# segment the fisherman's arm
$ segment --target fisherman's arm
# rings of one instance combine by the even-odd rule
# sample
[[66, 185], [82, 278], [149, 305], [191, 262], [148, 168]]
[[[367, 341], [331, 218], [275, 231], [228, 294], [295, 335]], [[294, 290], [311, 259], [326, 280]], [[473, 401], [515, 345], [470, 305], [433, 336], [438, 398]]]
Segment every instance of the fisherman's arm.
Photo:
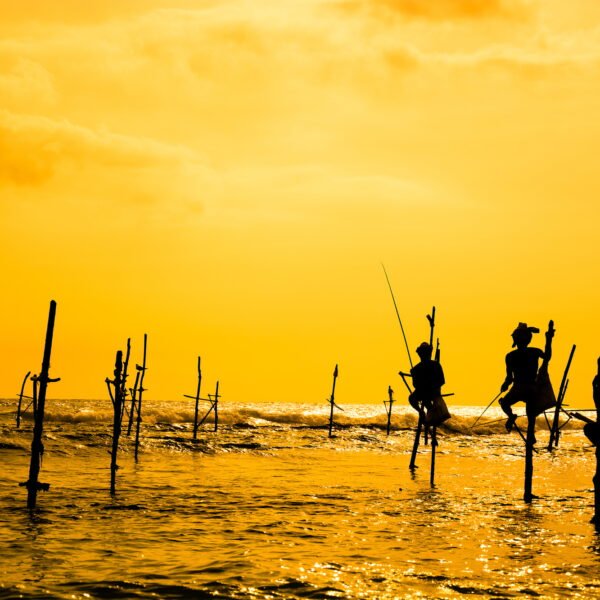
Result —
[[546, 341], [545, 348], [542, 357], [543, 361], [549, 362], [552, 356], [552, 340], [554, 336], [555, 330], [553, 326], [553, 321], [550, 321], [548, 329], [545, 333]]

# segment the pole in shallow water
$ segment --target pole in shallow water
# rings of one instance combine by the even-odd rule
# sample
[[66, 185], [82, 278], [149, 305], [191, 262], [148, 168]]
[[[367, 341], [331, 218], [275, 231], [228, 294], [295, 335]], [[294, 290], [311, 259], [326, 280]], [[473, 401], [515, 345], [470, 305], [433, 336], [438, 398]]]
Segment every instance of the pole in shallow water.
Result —
[[[418, 413], [418, 417], [413, 444], [409, 466], [409, 470], [413, 471], [417, 468], [416, 461], [420, 439], [425, 417], [423, 407], [419, 404]], [[398, 372], [411, 396], [413, 392], [406, 378], [411, 375], [402, 372]]]
[[49, 374], [56, 310], [56, 303], [53, 299], [50, 304], [42, 364], [40, 374], [37, 379], [39, 383], [39, 394], [37, 398], [34, 421], [33, 437], [31, 449], [31, 457], [28, 481], [20, 484], [28, 489], [27, 507], [33, 510], [36, 506], [38, 490], [47, 491], [51, 485], [38, 481], [44, 449], [42, 438], [43, 434], [45, 403], [48, 383], [59, 381], [59, 378], [51, 379]]
[[[527, 418], [527, 430], [525, 444], [524, 501], [530, 504], [535, 497], [532, 491], [533, 471], [533, 454], [535, 450], [534, 446], [536, 442], [535, 433], [536, 418], [538, 417], [537, 407], [532, 405], [526, 406]], [[552, 340], [555, 333], [554, 322], [550, 319], [546, 333], [546, 342], [543, 361], [537, 376], [536, 386], [538, 386], [538, 395], [540, 394], [543, 386], [551, 388], [551, 386], [548, 375], [548, 364], [552, 355]]]
[[218, 412], [218, 404], [220, 396], [219, 395], [219, 381], [217, 381], [216, 384], [215, 394], [211, 397], [209, 393], [209, 398], [212, 402], [212, 408], [214, 412], [214, 431], [216, 432], [218, 429], [218, 421], [219, 417]]
[[334, 407], [340, 408], [335, 403], [335, 393], [336, 383], [338, 375], [338, 365], [336, 364], [333, 374], [333, 381], [331, 395], [329, 400], [330, 406], [330, 412], [329, 423], [328, 436], [332, 437], [333, 426], [334, 420]]
[[384, 405], [386, 409], [387, 417], [387, 434], [389, 437], [391, 428], [391, 423], [392, 409], [394, 401], [393, 394], [393, 389], [388, 385], [388, 400], [384, 400]]
[[557, 399], [552, 425], [550, 431], [550, 435], [548, 447], [548, 451], [552, 451], [553, 448], [558, 446], [559, 439], [560, 435], [559, 418], [567, 388], [568, 380], [567, 378], [572, 360], [577, 346], [573, 344], [561, 382]]
[[132, 429], [134, 416], [136, 411], [137, 401], [137, 395], [140, 377], [140, 371], [136, 371], [136, 376], [134, 386], [133, 388], [130, 388], [131, 400], [129, 411], [129, 415], [127, 431], [126, 435], [129, 436]]
[[[195, 400], [194, 418], [193, 425], [193, 435], [192, 439], [197, 441], [197, 433], [199, 425], [205, 421], [206, 415], [205, 416], [201, 423], [199, 423], [198, 419], [199, 413], [199, 403], [202, 398], [200, 397], [202, 377], [201, 366], [201, 358], [200, 355], [197, 359], [197, 372], [198, 378], [196, 394], [193, 396], [185, 394], [184, 395], [185, 398], [189, 398]], [[209, 411], [212, 410], [212, 405]]]
[[431, 427], [431, 455], [430, 478], [430, 486], [435, 488], [435, 471], [436, 453], [436, 449], [438, 444], [437, 439], [437, 429], [435, 425]]
[[136, 430], [135, 443], [134, 458], [137, 463], [138, 459], [140, 436], [140, 431], [142, 419], [142, 404], [143, 392], [147, 391], [143, 386], [145, 374], [147, 368], [146, 364], [147, 352], [147, 334], [144, 334], [143, 355], [142, 366], [136, 364], [136, 369], [141, 373], [138, 391], [137, 407]]
[[121, 413], [120, 417], [121, 421], [120, 425], [122, 430], [123, 417], [125, 413], [126, 409], [126, 400], [128, 392], [127, 387], [128, 368], [131, 349], [131, 341], [129, 337], [127, 340], [125, 358], [123, 362], [123, 367], [121, 379], [121, 398], [122, 404], [121, 409]]
[[600, 424], [600, 357], [597, 362], [597, 373], [593, 381], [593, 398], [596, 409], [596, 420], [595, 427], [596, 449], [595, 453], [596, 457], [596, 470], [593, 478], [594, 488], [594, 516], [592, 520], [596, 527], [596, 531], [600, 531], [600, 438], [599, 432]]
[[202, 375], [201, 368], [201, 358], [202, 357], [198, 356], [197, 363], [197, 372], [198, 378], [197, 389], [195, 399], [194, 426], [193, 424], [193, 440], [197, 440], [198, 420], [199, 402], [200, 398], [201, 388]]
[[111, 451], [111, 458], [110, 469], [111, 473], [110, 484], [110, 492], [113, 496], [116, 492], [116, 475], [118, 468], [117, 460], [119, 440], [121, 432], [121, 423], [123, 407], [123, 398], [122, 394], [123, 386], [122, 378], [123, 372], [123, 366], [122, 351], [116, 351], [114, 374], [113, 380], [106, 378], [107, 387], [113, 406], [113, 431]]
[[22, 411], [21, 412], [22, 402], [23, 398], [27, 396], [24, 395], [24, 389], [27, 381], [31, 373], [29, 370], [23, 380], [21, 388], [19, 394], [19, 398], [16, 416], [16, 429], [20, 428], [20, 424]]

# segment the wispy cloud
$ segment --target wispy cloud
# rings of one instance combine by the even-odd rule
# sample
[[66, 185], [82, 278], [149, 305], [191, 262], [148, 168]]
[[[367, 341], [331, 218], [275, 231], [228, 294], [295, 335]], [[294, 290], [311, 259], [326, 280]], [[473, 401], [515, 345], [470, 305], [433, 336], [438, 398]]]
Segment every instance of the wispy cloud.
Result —
[[524, 18], [530, 13], [531, 4], [525, 0], [347, 0], [338, 4], [344, 9], [351, 11], [361, 10], [382, 16], [397, 16], [410, 19], [423, 19], [435, 21], [458, 20], [469, 20], [495, 18], [518, 19]]
[[59, 168], [73, 169], [83, 164], [89, 164], [109, 168], [115, 167], [132, 170], [168, 165], [172, 166], [199, 162], [200, 157], [187, 148], [164, 144], [154, 140], [121, 135], [105, 130], [95, 130], [76, 125], [66, 120], [55, 120], [42, 116], [20, 115], [0, 110], [0, 179], [18, 184], [40, 184], [54, 175]]

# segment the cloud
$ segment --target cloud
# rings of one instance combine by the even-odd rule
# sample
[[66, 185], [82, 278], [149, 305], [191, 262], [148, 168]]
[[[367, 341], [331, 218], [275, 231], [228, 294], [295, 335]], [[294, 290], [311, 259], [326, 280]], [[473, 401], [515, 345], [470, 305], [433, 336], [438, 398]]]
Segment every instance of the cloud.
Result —
[[41, 116], [19, 115], [2, 110], [0, 114], [0, 183], [33, 186], [40, 186], [59, 174], [75, 178], [85, 169], [102, 172], [109, 178], [116, 176], [134, 180], [150, 170], [174, 171], [193, 167], [203, 169], [199, 156], [188, 148], [166, 144], [150, 139], [121, 135], [105, 130], [95, 130], [77, 125], [67, 120], [57, 120]]
[[61, 24], [68, 23], [72, 24], [93, 23], [126, 18], [158, 8], [173, 7], [191, 7], [206, 4], [197, 0], [104, 0], [100, 2], [84, 2], [77, 0], [20, 0], [16, 2], [4, 2], [2, 8], [2, 22], [15, 24], [22, 23], [57, 23]]
[[373, 13], [388, 16], [393, 15], [411, 19], [423, 19], [435, 21], [483, 19], [488, 18], [522, 18], [529, 14], [530, 4], [524, 0], [349, 0], [340, 5], [346, 9], [353, 10], [366, 10]]

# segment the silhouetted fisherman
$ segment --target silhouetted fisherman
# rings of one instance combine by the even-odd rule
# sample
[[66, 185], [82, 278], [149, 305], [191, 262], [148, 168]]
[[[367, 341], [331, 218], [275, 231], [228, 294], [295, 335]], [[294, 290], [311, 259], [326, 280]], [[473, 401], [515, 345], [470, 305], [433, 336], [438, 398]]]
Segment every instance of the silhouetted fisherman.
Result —
[[[592, 383], [593, 394], [593, 398], [597, 414], [597, 419], [595, 422], [589, 418], [583, 428], [586, 436], [595, 447], [600, 447], [600, 358], [598, 361], [598, 372], [595, 376]], [[598, 475], [598, 486], [600, 489], [600, 472]]]
[[501, 387], [501, 392], [505, 392], [512, 386], [508, 392], [499, 402], [502, 409], [508, 416], [506, 427], [507, 431], [512, 431], [517, 417], [511, 409], [514, 404], [521, 401], [525, 402], [529, 414], [537, 399], [538, 390], [536, 383], [540, 359], [548, 362], [551, 357], [551, 342], [554, 332], [551, 328], [546, 333], [546, 343], [545, 350], [529, 346], [533, 333], [540, 333], [538, 328], [529, 326], [525, 323], [519, 323], [517, 327], [512, 333], [513, 347], [517, 348], [506, 355], [506, 367], [507, 375]]
[[416, 350], [421, 361], [411, 368], [411, 373], [414, 389], [409, 398], [409, 402], [414, 409], [421, 413], [424, 409], [430, 411], [433, 405], [434, 400], [441, 397], [441, 387], [445, 382], [443, 370], [439, 362], [432, 359], [433, 348], [429, 343], [423, 342]]
[[[593, 380], [592, 386], [593, 388], [593, 398], [596, 410], [596, 422], [591, 425], [587, 424], [584, 428], [585, 433], [596, 447], [596, 471], [593, 479], [594, 487], [594, 500], [595, 510], [592, 522], [596, 524], [596, 529], [600, 532], [600, 359], [598, 359], [597, 366], [598, 364], [597, 373]], [[587, 426], [587, 432], [585, 429]]]

